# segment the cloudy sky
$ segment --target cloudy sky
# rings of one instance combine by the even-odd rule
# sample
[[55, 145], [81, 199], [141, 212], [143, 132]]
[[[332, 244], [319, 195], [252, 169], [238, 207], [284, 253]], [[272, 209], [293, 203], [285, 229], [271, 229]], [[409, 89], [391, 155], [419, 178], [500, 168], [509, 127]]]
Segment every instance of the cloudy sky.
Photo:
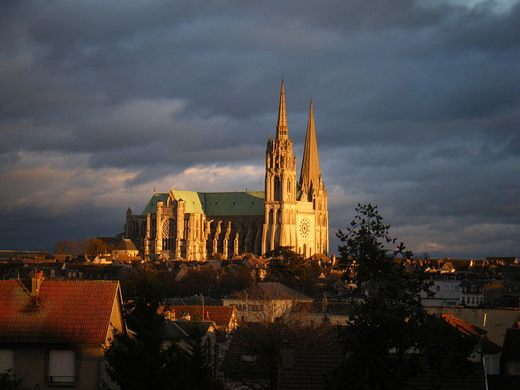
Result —
[[[154, 190], [165, 191], [172, 187], [206, 191], [262, 189], [266, 139], [274, 133], [280, 79], [285, 74], [290, 135], [294, 141], [298, 158], [301, 154], [309, 98], [313, 96], [322, 170], [328, 190], [331, 234], [351, 220], [356, 203], [375, 202], [395, 235], [417, 253], [444, 256], [520, 255], [520, 1], [439, 0], [343, 0], [319, 2], [308, 0], [278, 2], [149, 0], [30, 1], [4, 0], [0, 5], [0, 248], [52, 248], [57, 240], [115, 234], [122, 231], [127, 206], [139, 213]], [[331, 250], [337, 249], [337, 240], [332, 239]]]

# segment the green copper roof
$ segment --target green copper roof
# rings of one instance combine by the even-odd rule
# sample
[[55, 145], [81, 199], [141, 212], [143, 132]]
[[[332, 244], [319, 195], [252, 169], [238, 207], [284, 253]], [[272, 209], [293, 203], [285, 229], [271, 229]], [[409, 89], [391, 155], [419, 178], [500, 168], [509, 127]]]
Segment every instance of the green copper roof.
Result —
[[[209, 216], [239, 216], [264, 215], [264, 192], [218, 192], [208, 193], [178, 190], [172, 189], [170, 192], [175, 200], [183, 200], [185, 203], [185, 213], [204, 213]], [[152, 197], [141, 214], [156, 213], [156, 206], [158, 201], [166, 202], [169, 194], [165, 193], [155, 193]]]
[[185, 213], [196, 213], [200, 214], [204, 212], [203, 207], [199, 193], [192, 191], [176, 190], [172, 189], [170, 192], [175, 200], [180, 200], [182, 199], [185, 203]]
[[157, 202], [161, 201], [165, 203], [168, 196], [168, 193], [155, 193], [149, 201], [142, 213], [144, 215], [150, 213], [155, 213], [156, 211]]
[[264, 214], [264, 192], [224, 192], [220, 193], [198, 193], [204, 205], [206, 215], [211, 216], [239, 216], [262, 215]]

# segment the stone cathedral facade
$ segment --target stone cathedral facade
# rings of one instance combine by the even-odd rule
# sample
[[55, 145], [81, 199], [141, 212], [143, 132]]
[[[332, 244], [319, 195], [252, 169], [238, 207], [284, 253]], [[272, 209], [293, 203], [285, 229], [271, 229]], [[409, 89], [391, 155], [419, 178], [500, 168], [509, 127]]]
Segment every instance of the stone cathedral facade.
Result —
[[328, 222], [327, 191], [321, 175], [312, 101], [310, 105], [304, 150], [299, 180], [297, 180], [297, 163], [288, 127], [284, 84], [282, 80], [275, 139], [268, 139], [266, 154], [265, 192], [198, 192], [172, 189], [166, 193], [155, 193], [141, 214], [137, 215], [129, 208], [126, 215], [125, 238], [130, 238], [145, 255], [156, 255], [163, 259], [188, 260], [203, 260], [211, 258], [228, 259], [248, 252], [261, 256], [278, 247], [287, 247], [307, 257], [317, 254], [327, 254], [329, 241]]

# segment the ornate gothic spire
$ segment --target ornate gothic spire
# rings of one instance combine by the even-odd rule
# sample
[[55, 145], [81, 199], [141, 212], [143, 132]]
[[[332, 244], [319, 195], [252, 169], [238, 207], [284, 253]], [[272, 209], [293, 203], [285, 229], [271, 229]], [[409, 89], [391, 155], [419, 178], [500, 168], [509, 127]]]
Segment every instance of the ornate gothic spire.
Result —
[[308, 123], [307, 128], [301, 169], [300, 182], [300, 187], [302, 191], [308, 193], [311, 189], [317, 189], [319, 185], [321, 176], [317, 140], [315, 130], [313, 103], [311, 98], [309, 109]]
[[286, 111], [285, 90], [284, 79], [282, 78], [280, 94], [279, 106], [278, 119], [276, 131], [276, 138], [286, 138], [288, 135], [287, 112]]

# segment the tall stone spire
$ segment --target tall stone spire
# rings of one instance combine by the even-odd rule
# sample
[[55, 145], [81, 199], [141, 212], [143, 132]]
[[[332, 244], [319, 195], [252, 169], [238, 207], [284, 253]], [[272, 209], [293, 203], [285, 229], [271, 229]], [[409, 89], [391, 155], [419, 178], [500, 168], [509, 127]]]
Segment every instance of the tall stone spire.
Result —
[[301, 169], [300, 182], [300, 187], [303, 193], [310, 195], [309, 192], [312, 189], [317, 190], [320, 183], [321, 176], [317, 140], [315, 130], [314, 112], [312, 98], [309, 107], [309, 111], [307, 128]]
[[276, 138], [280, 139], [281, 138], [286, 138], [288, 135], [288, 131], [287, 116], [286, 109], [285, 90], [284, 79], [282, 78], [281, 86], [279, 103], [278, 120], [276, 130]]

